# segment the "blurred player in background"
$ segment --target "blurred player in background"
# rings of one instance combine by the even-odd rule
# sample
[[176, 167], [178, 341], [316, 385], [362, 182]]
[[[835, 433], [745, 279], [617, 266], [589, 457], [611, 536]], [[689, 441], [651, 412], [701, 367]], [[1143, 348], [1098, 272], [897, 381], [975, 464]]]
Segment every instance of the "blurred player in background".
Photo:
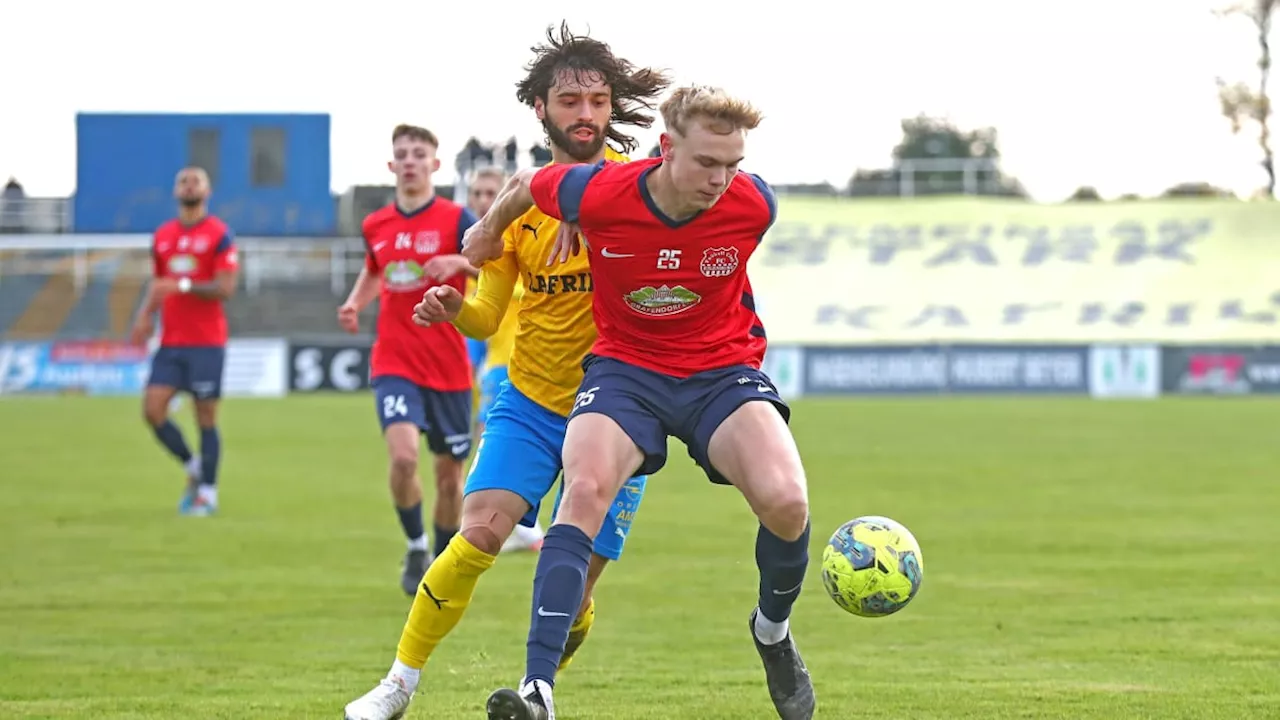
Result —
[[[474, 173], [468, 188], [467, 207], [476, 218], [483, 217], [488, 211], [506, 179], [505, 173], [498, 167], [483, 167]], [[487, 342], [471, 338], [465, 338], [472, 367], [476, 372], [475, 391], [472, 398], [480, 409], [476, 415], [477, 430], [474, 435], [478, 442], [483, 411], [482, 394], [483, 367], [487, 354]], [[475, 278], [468, 276], [466, 286], [466, 297], [474, 297], [477, 285]]]
[[[525, 678], [520, 690], [502, 689], [491, 695], [487, 706], [490, 720], [545, 720], [555, 717], [551, 694], [575, 610], [583, 600], [592, 547], [607, 530], [613, 495], [635, 472], [656, 473], [666, 462], [668, 436], [678, 437], [712, 482], [737, 486], [760, 521], [754, 550], [759, 572], [758, 603], [748, 618], [753, 643], [763, 663], [770, 696], [782, 720], [809, 720], [817, 705], [810, 676], [792, 640], [788, 620], [804, 581], [808, 558], [809, 512], [804, 468], [787, 423], [790, 412], [761, 368], [766, 342], [747, 275], [748, 260], [777, 216], [774, 191], [757, 176], [739, 172], [747, 135], [762, 119], [756, 108], [715, 88], [680, 87], [662, 105], [661, 156], [626, 164], [558, 165], [516, 175], [490, 211], [502, 221], [531, 204], [565, 223], [557, 259], [575, 261], [580, 232], [586, 238], [595, 287], [593, 313], [601, 332], [584, 364], [585, 372], [564, 440], [564, 501], [545, 539], [535, 575]], [[506, 245], [484, 218], [468, 237], [468, 258], [502, 257]]]
[[[414, 319], [433, 328], [453, 320], [468, 336], [489, 337], [499, 326], [521, 276], [526, 281], [507, 380], [502, 384], [492, 407], [465, 490], [462, 531], [429, 568], [404, 626], [392, 669], [376, 688], [346, 706], [346, 720], [389, 720], [400, 717], [408, 707], [430, 654], [463, 617], [481, 575], [495, 564], [497, 554], [517, 523], [532, 527], [541, 502], [558, 478], [564, 429], [581, 376], [580, 361], [597, 336], [591, 317], [592, 282], [585, 256], [550, 270], [546, 261], [557, 235], [557, 222], [537, 210], [509, 216], [502, 225], [487, 228], [504, 239], [500, 257], [482, 267], [477, 297], [468, 300], [454, 288], [433, 288], [426, 293]], [[518, 86], [518, 99], [532, 108], [546, 131], [556, 164], [627, 159], [606, 145], [606, 139], [625, 151], [635, 149], [635, 140], [621, 131], [620, 125], [647, 127], [653, 120], [646, 112], [669, 81], [665, 76], [615, 57], [605, 43], [574, 34], [563, 24], [558, 34], [549, 29], [546, 44], [536, 49], [526, 77]], [[645, 477], [635, 477], [610, 497], [612, 509], [597, 539], [585, 587], [592, 588], [609, 559], [618, 559], [644, 490]], [[573, 625], [559, 665], [568, 665], [592, 626], [596, 608], [588, 590], [585, 600], [564, 617]], [[486, 217], [491, 224], [499, 208], [495, 206]]]
[[[207, 211], [211, 187], [206, 171], [198, 167], [187, 167], [177, 174], [174, 193], [179, 205], [178, 217], [161, 225], [153, 235], [153, 279], [131, 330], [131, 342], [142, 346], [154, 332], [154, 311], [161, 311], [161, 342], [154, 356], [143, 403], [144, 416], [160, 443], [185, 466], [188, 486], [178, 506], [182, 514], [208, 517], [218, 508], [217, 477], [221, 452], [217, 419], [228, 331], [223, 303], [234, 295], [238, 277], [238, 255], [230, 228]], [[168, 418], [170, 405], [179, 391], [192, 394], [200, 436], [200, 456], [194, 457], [179, 428]]]
[[390, 490], [408, 544], [401, 580], [402, 590], [412, 597], [433, 556], [422, 516], [423, 493], [418, 473], [420, 434], [425, 435], [434, 460], [436, 487], [433, 523], [435, 554], [443, 551], [460, 526], [464, 462], [471, 449], [472, 372], [461, 333], [449, 326], [422, 328], [412, 322], [412, 309], [425, 289], [443, 282], [461, 292], [467, 272], [476, 273], [459, 253], [464, 232], [476, 221], [469, 210], [435, 195], [431, 176], [439, 167], [437, 138], [430, 130], [412, 125], [399, 125], [392, 133], [393, 159], [387, 164], [396, 177], [396, 202], [370, 214], [363, 222], [362, 233], [367, 249], [366, 262], [346, 301], [338, 308], [338, 323], [351, 334], [359, 331], [358, 314], [378, 296], [380, 302], [370, 375], [390, 462]]
[[[467, 338], [473, 364], [477, 369], [477, 407], [474, 437], [478, 443], [483, 432], [485, 418], [492, 406], [501, 385], [508, 377], [508, 366], [518, 325], [518, 310], [523, 292], [523, 282], [517, 281], [509, 304], [496, 331], [486, 339]], [[489, 210], [506, 180], [506, 173], [498, 167], [483, 167], [476, 172], [468, 190], [468, 207], [479, 217], [483, 217]], [[502, 552], [536, 551], [540, 547], [543, 531], [537, 518], [532, 527], [518, 524], [501, 548]], [[474, 297], [477, 283], [469, 280], [467, 297]]]

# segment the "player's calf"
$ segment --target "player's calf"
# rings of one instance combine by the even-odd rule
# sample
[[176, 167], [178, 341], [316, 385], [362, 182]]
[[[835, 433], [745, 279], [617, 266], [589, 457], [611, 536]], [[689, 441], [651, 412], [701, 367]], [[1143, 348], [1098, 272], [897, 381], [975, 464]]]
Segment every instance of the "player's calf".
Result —
[[556, 520], [546, 534], [535, 573], [533, 597], [533, 615], [527, 645], [526, 681], [543, 681], [553, 687], [571, 627], [585, 596], [588, 569], [596, 535], [601, 529], [610, 506], [626, 481], [641, 464], [641, 452], [617, 423], [605, 415], [590, 413], [573, 417], [568, 424], [563, 449], [565, 479], [563, 499], [556, 513]]
[[435, 455], [434, 463], [436, 491], [433, 516], [434, 552], [437, 556], [442, 553], [461, 526], [463, 499], [463, 462], [451, 455]]

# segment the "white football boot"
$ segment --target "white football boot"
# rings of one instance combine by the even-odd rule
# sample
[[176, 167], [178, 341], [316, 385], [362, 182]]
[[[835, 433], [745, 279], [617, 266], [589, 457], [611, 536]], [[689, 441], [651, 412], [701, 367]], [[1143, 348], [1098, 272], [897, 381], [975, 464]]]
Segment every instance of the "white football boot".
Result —
[[414, 695], [395, 676], [388, 676], [366, 694], [345, 706], [345, 720], [399, 720], [403, 717]]

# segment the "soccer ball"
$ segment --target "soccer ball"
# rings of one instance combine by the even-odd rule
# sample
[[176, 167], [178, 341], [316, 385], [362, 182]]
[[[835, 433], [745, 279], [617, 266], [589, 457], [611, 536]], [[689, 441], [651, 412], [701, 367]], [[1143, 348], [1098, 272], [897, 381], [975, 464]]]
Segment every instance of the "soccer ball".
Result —
[[919, 544], [907, 528], [891, 519], [878, 516], [863, 516], [845, 523], [833, 534], [823, 552], [822, 573], [824, 587], [835, 603], [848, 612], [861, 617], [883, 617], [900, 611], [915, 597], [921, 586], [923, 571], [923, 559]]

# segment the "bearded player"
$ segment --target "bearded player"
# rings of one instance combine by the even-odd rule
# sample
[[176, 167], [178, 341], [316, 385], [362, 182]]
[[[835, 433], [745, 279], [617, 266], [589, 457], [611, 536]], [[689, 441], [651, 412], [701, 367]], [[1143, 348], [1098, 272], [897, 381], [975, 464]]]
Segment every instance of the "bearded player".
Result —
[[[809, 720], [817, 705], [809, 674], [790, 636], [788, 617], [802, 587], [808, 558], [809, 516], [804, 468], [787, 424], [790, 412], [761, 368], [766, 342], [746, 270], [749, 258], [776, 217], [776, 197], [758, 176], [739, 172], [747, 135], [762, 119], [754, 107], [716, 88], [682, 87], [664, 102], [660, 156], [627, 164], [559, 165], [517, 175], [494, 205], [499, 222], [530, 203], [564, 223], [562, 259], [575, 257], [579, 234], [586, 238], [595, 287], [593, 313], [601, 333], [584, 363], [585, 375], [570, 416], [564, 446], [564, 502], [545, 538], [535, 575], [525, 677], [520, 690], [500, 689], [490, 696], [487, 707], [491, 720], [548, 720], [555, 717], [551, 693], [570, 629], [567, 617], [583, 600], [592, 543], [610, 510], [609, 497], [636, 472], [655, 473], [666, 461], [668, 435], [679, 438], [713, 483], [736, 486], [759, 519], [755, 555], [760, 575], [758, 602], [748, 620], [753, 643], [764, 665], [768, 691], [782, 720]], [[496, 257], [503, 251], [500, 238], [481, 222], [469, 236], [468, 257]]]
[[[238, 274], [238, 255], [231, 231], [225, 223], [207, 212], [211, 189], [207, 172], [199, 167], [186, 167], [176, 175], [174, 194], [179, 204], [178, 217], [163, 224], [153, 235], [154, 278], [129, 334], [133, 343], [141, 346], [152, 335], [155, 310], [160, 310], [162, 333], [144, 395], [144, 417], [157, 439], [186, 469], [187, 487], [178, 507], [181, 514], [208, 517], [218, 508], [217, 479], [221, 446], [217, 420], [228, 331], [224, 303], [234, 295]], [[178, 391], [192, 394], [200, 437], [200, 456], [194, 456], [177, 426], [169, 418], [169, 408]]]
[[370, 378], [389, 458], [389, 483], [396, 511], [407, 542], [400, 588], [413, 597], [432, 556], [422, 512], [423, 492], [418, 473], [420, 435], [425, 435], [433, 460], [436, 485], [433, 525], [436, 555], [444, 549], [460, 526], [463, 464], [471, 449], [472, 372], [461, 333], [447, 325], [423, 329], [411, 322], [412, 308], [426, 288], [443, 283], [461, 292], [469, 265], [458, 254], [464, 233], [476, 220], [469, 210], [435, 195], [431, 177], [439, 167], [437, 138], [430, 130], [412, 125], [399, 125], [392, 133], [393, 159], [387, 164], [396, 177], [396, 201], [370, 214], [363, 222], [362, 234], [367, 250], [366, 261], [346, 301], [338, 309], [338, 323], [351, 334], [359, 332], [359, 313], [376, 298], [380, 299], [375, 342], [372, 349]]
[[[407, 708], [430, 654], [461, 619], [481, 575], [493, 565], [502, 544], [517, 524], [533, 525], [541, 502], [561, 472], [560, 452], [566, 423], [581, 376], [579, 362], [597, 336], [591, 317], [592, 280], [585, 256], [550, 270], [545, 262], [555, 243], [558, 222], [535, 209], [487, 229], [501, 239], [501, 248], [494, 261], [483, 265], [477, 297], [465, 300], [455, 289], [432, 288], [415, 310], [417, 322], [432, 328], [452, 320], [464, 333], [481, 338], [495, 331], [520, 278], [526, 282], [507, 380], [498, 392], [464, 492], [462, 531], [428, 570], [402, 633], [395, 664], [380, 685], [346, 707], [346, 720], [388, 720], [399, 717]], [[632, 67], [599, 41], [573, 34], [563, 24], [557, 33], [549, 30], [547, 44], [536, 49], [525, 79], [518, 84], [517, 98], [532, 108], [548, 134], [555, 164], [627, 159], [605, 143], [633, 151], [636, 140], [622, 133], [620, 125], [647, 127], [653, 120], [645, 112], [669, 81], [660, 72]], [[597, 540], [588, 551], [591, 556], [580, 604], [565, 614], [570, 632], [557, 666], [568, 665], [592, 626], [596, 610], [590, 592], [609, 560], [618, 559], [644, 490], [645, 477], [633, 477], [615, 488]]]

